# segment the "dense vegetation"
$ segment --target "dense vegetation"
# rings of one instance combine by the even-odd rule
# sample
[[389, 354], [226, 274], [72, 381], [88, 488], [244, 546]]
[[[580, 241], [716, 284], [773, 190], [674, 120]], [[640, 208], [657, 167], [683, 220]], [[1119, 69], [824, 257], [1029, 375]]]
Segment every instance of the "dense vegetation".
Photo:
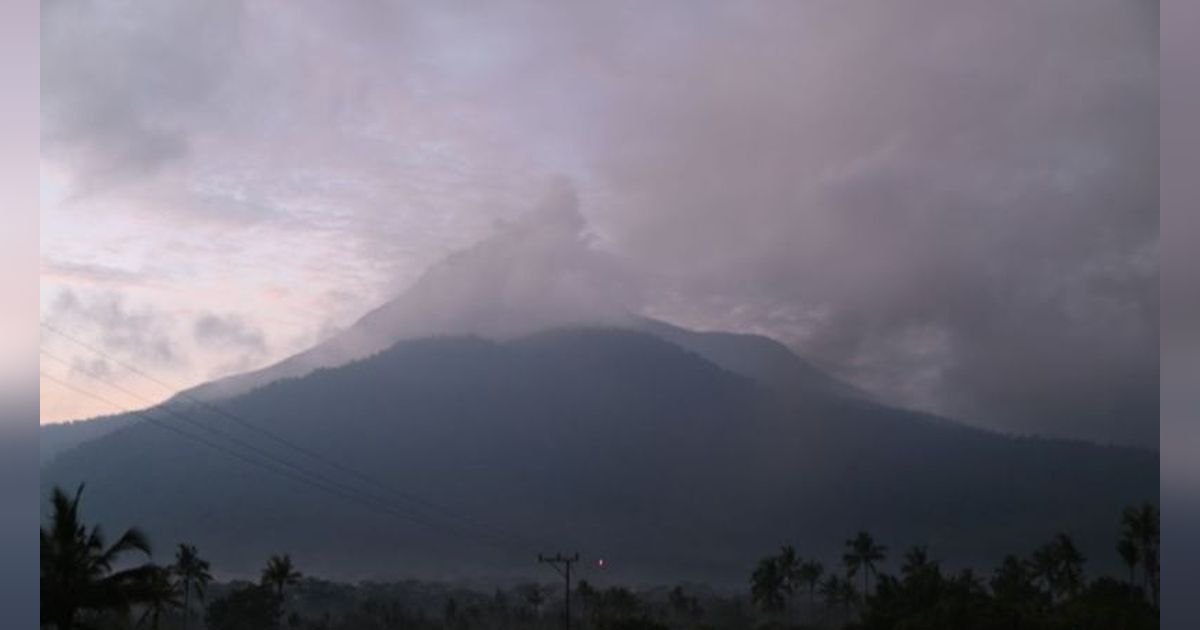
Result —
[[[750, 577], [748, 593], [723, 594], [695, 585], [635, 590], [622, 586], [598, 586], [581, 579], [572, 591], [573, 627], [606, 630], [709, 628], [1011, 629], [1051, 630], [1073, 628], [1137, 630], [1158, 627], [1159, 561], [1158, 508], [1148, 504], [1125, 510], [1122, 534], [1114, 549], [1129, 569], [1127, 579], [1086, 578], [1085, 559], [1068, 535], [1060, 534], [1022, 559], [1011, 555], [987, 577], [966, 569], [949, 574], [919, 546], [904, 553], [897, 574], [885, 572], [890, 550], [864, 531], [846, 541], [840, 569], [800, 557], [792, 545], [760, 560]], [[72, 497], [56, 487], [52, 493], [50, 522], [41, 529], [42, 627], [64, 630], [188, 629], [229, 630], [299, 629], [308, 630], [347, 630], [512, 628], [534, 630], [562, 627], [564, 602], [560, 585], [526, 582], [483, 592], [477, 587], [415, 581], [350, 585], [304, 577], [287, 554], [268, 557], [257, 582], [214, 583], [209, 565], [192, 545], [179, 545], [170, 566], [148, 562], [152, 546], [140, 530], [128, 529], [109, 546], [100, 527], [84, 525], [80, 513], [81, 486]]]

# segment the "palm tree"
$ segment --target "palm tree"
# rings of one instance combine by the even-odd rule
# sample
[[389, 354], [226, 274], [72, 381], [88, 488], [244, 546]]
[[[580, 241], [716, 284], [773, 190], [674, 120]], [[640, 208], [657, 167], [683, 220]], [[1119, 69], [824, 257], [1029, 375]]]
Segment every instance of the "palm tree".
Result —
[[183, 604], [179, 598], [179, 586], [171, 581], [171, 570], [161, 567], [153, 567], [147, 574], [145, 579], [138, 589], [140, 601], [146, 604], [147, 608], [139, 623], [144, 622], [147, 617], [151, 618], [153, 630], [158, 630], [161, 616], [164, 611], [173, 608], [181, 608]]
[[261, 584], [274, 589], [276, 597], [282, 602], [285, 588], [298, 583], [303, 576], [299, 571], [295, 570], [289, 555], [273, 555], [269, 558], [267, 566], [263, 570], [261, 576]]
[[840, 585], [839, 589], [840, 593], [840, 598], [844, 605], [846, 613], [849, 613], [852, 605], [859, 598], [853, 583], [848, 579], [840, 580]]
[[886, 556], [886, 547], [876, 544], [872, 537], [865, 531], [860, 531], [857, 536], [846, 541], [847, 552], [842, 557], [846, 565], [848, 577], [854, 577], [856, 573], [862, 571], [864, 588], [863, 593], [864, 604], [869, 592], [869, 578], [871, 574], [876, 573], [876, 563], [882, 562]]
[[906, 578], [910, 578], [922, 574], [932, 566], [928, 558], [928, 554], [927, 549], [923, 546], [915, 546], [908, 551], [905, 555], [905, 563], [901, 568], [901, 574]]
[[40, 528], [40, 572], [41, 616], [43, 623], [49, 622], [59, 630], [73, 630], [81, 611], [127, 611], [130, 605], [139, 600], [138, 587], [146, 582], [152, 568], [148, 565], [113, 572], [112, 566], [124, 555], [135, 551], [150, 556], [150, 545], [145, 535], [135, 528], [127, 529], [111, 546], [107, 546], [100, 526], [87, 527], [80, 521], [79, 506], [84, 487], [81, 483], [73, 497], [69, 497], [60, 487], [54, 487], [51, 496], [52, 511], [49, 526]]
[[1051, 545], [1044, 545], [1034, 551], [1028, 563], [1028, 571], [1034, 583], [1045, 592], [1052, 598], [1057, 588], [1057, 559]]
[[1009, 555], [1004, 558], [1002, 565], [994, 573], [990, 583], [993, 594], [998, 598], [1010, 601], [1033, 601], [1043, 594], [1034, 582], [1038, 578], [1032, 569], [1034, 563], [1023, 562], [1015, 556]]
[[1053, 544], [1058, 565], [1060, 587], [1063, 595], [1075, 595], [1083, 585], [1082, 567], [1086, 559], [1075, 545], [1071, 537], [1063, 532], [1056, 536]]
[[200, 558], [194, 545], [180, 544], [177, 550], [172, 570], [181, 582], [183, 597], [184, 630], [187, 628], [190, 615], [190, 594], [194, 589], [203, 601], [207, 584], [213, 579], [209, 571], [210, 566], [208, 562]]
[[785, 607], [789, 606], [799, 583], [799, 575], [800, 561], [794, 548], [790, 545], [783, 545], [776, 560], [784, 598]]
[[1048, 590], [1053, 601], [1060, 601], [1078, 592], [1082, 585], [1082, 566], [1085, 559], [1074, 544], [1070, 536], [1060, 532], [1053, 541], [1035, 550], [1030, 565], [1031, 572]]
[[950, 579], [950, 582], [960, 587], [965, 593], [972, 594], [977, 594], [984, 593], [985, 591], [982, 579], [970, 568], [963, 568], [957, 575]]
[[852, 583], [849, 579], [842, 579], [832, 574], [820, 585], [820, 591], [828, 608], [835, 608], [840, 604], [846, 613], [850, 613], [850, 606], [858, 598]]
[[811, 560], [801, 564], [799, 572], [799, 581], [808, 585], [810, 596], [809, 606], [811, 611], [814, 605], [814, 595], [817, 584], [824, 572], [824, 567], [819, 561]]
[[820, 592], [827, 608], [835, 608], [840, 602], [841, 584], [840, 586], [841, 579], [835, 574], [830, 574], [820, 585]]
[[784, 602], [783, 596], [784, 582], [776, 557], [766, 557], [761, 560], [751, 577], [751, 589], [752, 601], [768, 612], [777, 612], [783, 608]]

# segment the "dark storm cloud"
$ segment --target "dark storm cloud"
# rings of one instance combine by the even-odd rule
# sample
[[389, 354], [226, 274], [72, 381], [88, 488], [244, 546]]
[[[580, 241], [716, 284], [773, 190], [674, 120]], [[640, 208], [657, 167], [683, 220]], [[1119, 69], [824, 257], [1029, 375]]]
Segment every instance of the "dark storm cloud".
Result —
[[[1158, 134], [1157, 4], [1138, 0], [1085, 0], [994, 2], [931, 0], [907, 3], [518, 3], [470, 7], [419, 3], [333, 5], [299, 2], [266, 11], [257, 5], [159, 3], [100, 28], [123, 5], [72, 11], [52, 4], [43, 23], [46, 150], [66, 171], [102, 182], [147, 171], [178, 185], [139, 194], [187, 216], [269, 218], [316, 234], [307, 242], [344, 245], [317, 266], [348, 279], [386, 273], [379, 294], [407, 286], [445, 255], [495, 234], [461, 259], [480, 261], [477, 278], [456, 270], [444, 287], [420, 289], [462, 309], [453, 320], [490, 325], [477, 306], [504, 293], [557, 297], [549, 309], [568, 314], [617, 303], [690, 325], [769, 333], [882, 397], [1001, 429], [1154, 445], [1158, 437]], [[577, 225], [519, 238], [496, 224], [536, 225], [536, 192], [561, 173], [578, 188]], [[626, 292], [628, 275], [638, 276], [638, 291]], [[600, 250], [619, 263], [596, 263]], [[180, 204], [178, 188], [195, 194]]]

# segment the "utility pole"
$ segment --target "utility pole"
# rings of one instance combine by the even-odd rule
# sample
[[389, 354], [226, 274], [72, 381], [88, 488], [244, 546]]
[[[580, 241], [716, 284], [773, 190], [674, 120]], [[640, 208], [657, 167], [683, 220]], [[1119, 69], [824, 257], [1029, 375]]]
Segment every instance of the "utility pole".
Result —
[[577, 553], [569, 557], [557, 552], [554, 556], [549, 556], [541, 554], [538, 555], [538, 563], [550, 564], [565, 580], [565, 601], [564, 626], [566, 630], [570, 630], [571, 620], [570, 606], [571, 584], [571, 570], [572, 564], [579, 561], [580, 555]]

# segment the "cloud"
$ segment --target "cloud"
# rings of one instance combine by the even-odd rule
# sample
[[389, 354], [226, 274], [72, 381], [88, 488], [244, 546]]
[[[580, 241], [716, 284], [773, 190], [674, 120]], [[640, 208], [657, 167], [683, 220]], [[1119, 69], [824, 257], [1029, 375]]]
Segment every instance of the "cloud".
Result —
[[[52, 158], [71, 161], [77, 182], [90, 189], [126, 183], [131, 178], [152, 176], [169, 163], [182, 159], [190, 150], [193, 127], [206, 116], [205, 105], [220, 86], [218, 81], [238, 51], [238, 3], [219, 0], [197, 4], [169, 2], [135, 8], [124, 2], [104, 2], [86, 7], [59, 1], [42, 3], [42, 29], [43, 153]], [[125, 19], [127, 10], [136, 10], [137, 19]]]
[[250, 325], [236, 315], [219, 316], [212, 314], [205, 314], [196, 319], [193, 326], [193, 333], [195, 341], [199, 344], [230, 348], [259, 353], [265, 352], [266, 344], [263, 332], [256, 327]]
[[95, 285], [111, 285], [119, 287], [132, 287], [144, 285], [148, 280], [145, 274], [107, 265], [60, 260], [44, 257], [41, 266], [41, 276], [72, 284]]
[[539, 204], [515, 221], [499, 223], [491, 236], [446, 258], [430, 268], [397, 299], [367, 317], [384, 341], [407, 337], [447, 334], [480, 334], [500, 338], [528, 334], [543, 329], [576, 324], [617, 324], [627, 322], [643, 301], [636, 277], [613, 257], [597, 248], [580, 211], [575, 188], [566, 178], [553, 181]]
[[177, 367], [186, 361], [177, 351], [172, 336], [170, 317], [154, 308], [147, 306], [129, 306], [122, 295], [113, 291], [84, 292], [63, 288], [52, 301], [43, 317], [50, 325], [74, 335], [90, 336], [98, 341], [102, 349], [121, 358], [151, 367]]
[[70, 363], [70, 376], [82, 375], [93, 378], [108, 381], [114, 377], [114, 370], [109, 361], [102, 357], [96, 356], [89, 357], [75, 356]]
[[270, 354], [265, 335], [260, 328], [246, 321], [240, 316], [235, 314], [221, 315], [207, 313], [195, 318], [193, 325], [193, 338], [197, 347], [197, 352], [213, 357], [219, 357], [215, 366], [208, 370], [209, 377], [217, 377], [243, 371], [257, 366]]
[[[925, 0], [914, 3], [535, 3], [466, 9], [429, 3], [260, 5], [253, 3], [43, 4], [43, 158], [64, 176], [69, 193], [43, 213], [51, 245], [105, 246], [133, 260], [154, 260], [178, 283], [250, 282], [307, 289], [252, 308], [265, 317], [317, 309], [304, 335], [407, 290], [429, 297], [405, 317], [499, 334], [546, 322], [640, 310], [693, 326], [765, 332], [885, 398], [1001, 429], [1155, 445], [1158, 425], [1158, 4], [1140, 0], [1066, 0], [1050, 3]], [[560, 175], [574, 183], [541, 219], [528, 211]], [[72, 228], [82, 215], [113, 233]], [[183, 289], [162, 287], [162, 305]]]
[[[580, 99], [598, 99], [600, 138], [594, 156], [598, 177], [625, 202], [608, 213], [594, 212], [598, 227], [639, 267], [667, 275], [679, 297], [658, 308], [662, 314], [703, 325], [768, 331], [887, 398], [1011, 431], [1049, 433], [1152, 445], [1157, 444], [1157, 41], [1152, 4], [1127, 2], [1005, 6], [965, 2], [908, 6], [871, 4], [817, 9], [801, 3], [769, 12], [746, 11], [684, 31], [681, 44], [644, 56], [637, 70], [600, 74], [595, 88], [575, 83]], [[656, 51], [666, 32], [641, 24], [613, 41], [646, 43]]]

